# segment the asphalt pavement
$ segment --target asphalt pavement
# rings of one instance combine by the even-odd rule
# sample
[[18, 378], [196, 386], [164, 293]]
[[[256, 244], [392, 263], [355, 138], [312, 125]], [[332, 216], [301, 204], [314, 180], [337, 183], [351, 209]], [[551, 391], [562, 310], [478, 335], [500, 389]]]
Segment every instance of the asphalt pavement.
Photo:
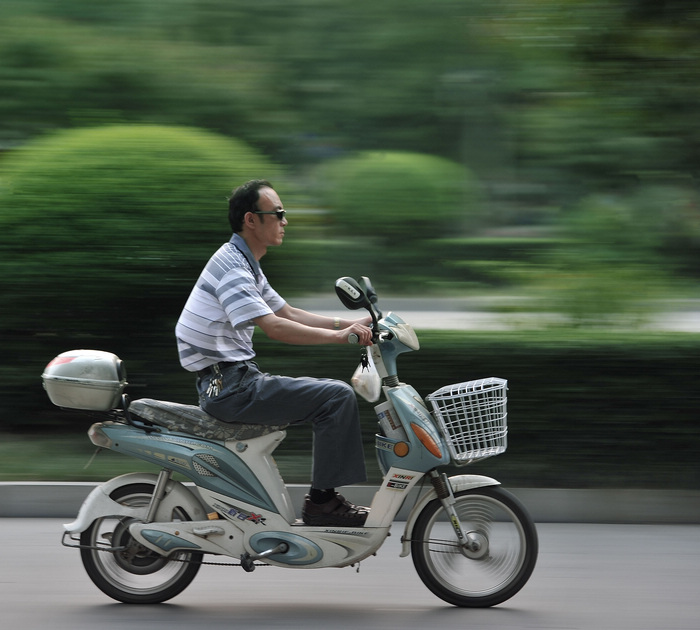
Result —
[[105, 628], [112, 630], [175, 630], [197, 627], [210, 630], [250, 627], [260, 630], [290, 628], [313, 630], [399, 629], [490, 630], [697, 630], [700, 613], [700, 600], [696, 595], [700, 580], [700, 526], [654, 525], [538, 524], [540, 551], [533, 575], [520, 592], [499, 606], [485, 609], [459, 609], [446, 604], [432, 594], [419, 580], [410, 557], [399, 558], [401, 523], [397, 523], [385, 544], [358, 568], [297, 570], [263, 566], [248, 574], [239, 567], [204, 566], [187, 590], [166, 604], [135, 606], [115, 603], [93, 585], [82, 566], [78, 551], [60, 546], [61, 520], [52, 519], [0, 519], [0, 535], [6, 543], [0, 568], [0, 618], [3, 628], [74, 630]]

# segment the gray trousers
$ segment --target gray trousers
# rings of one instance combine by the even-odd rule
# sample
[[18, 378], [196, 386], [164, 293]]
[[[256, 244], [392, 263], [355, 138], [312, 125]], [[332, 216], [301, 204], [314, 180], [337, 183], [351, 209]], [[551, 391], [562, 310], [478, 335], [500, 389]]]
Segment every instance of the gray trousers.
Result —
[[366, 473], [357, 399], [351, 386], [341, 381], [308, 377], [293, 378], [262, 373], [254, 361], [225, 364], [221, 369], [222, 385], [218, 395], [208, 396], [207, 391], [214, 375], [210, 370], [202, 371], [197, 381], [200, 405], [206, 412], [222, 421], [269, 425], [281, 425], [311, 422], [313, 430], [313, 460], [311, 484], [314, 488], [329, 489], [366, 481]]

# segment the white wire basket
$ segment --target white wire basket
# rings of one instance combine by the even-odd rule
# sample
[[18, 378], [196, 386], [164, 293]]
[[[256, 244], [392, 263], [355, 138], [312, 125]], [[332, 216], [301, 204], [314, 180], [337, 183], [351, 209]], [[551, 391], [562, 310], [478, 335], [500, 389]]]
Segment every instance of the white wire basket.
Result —
[[507, 444], [507, 380], [491, 377], [483, 379], [445, 386], [427, 396], [426, 400], [432, 405], [433, 414], [438, 426], [446, 440], [454, 463], [461, 466], [506, 452]]

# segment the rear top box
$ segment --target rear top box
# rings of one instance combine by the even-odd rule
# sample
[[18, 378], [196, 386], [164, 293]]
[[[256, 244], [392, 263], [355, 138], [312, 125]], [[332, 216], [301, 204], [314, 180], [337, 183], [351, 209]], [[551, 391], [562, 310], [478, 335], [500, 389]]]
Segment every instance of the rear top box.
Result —
[[122, 392], [127, 384], [125, 372], [122, 362], [116, 355], [108, 352], [93, 350], [72, 350], [59, 355], [47, 365], [42, 376], [43, 384], [52, 403], [60, 407], [100, 411], [107, 411], [118, 406]]

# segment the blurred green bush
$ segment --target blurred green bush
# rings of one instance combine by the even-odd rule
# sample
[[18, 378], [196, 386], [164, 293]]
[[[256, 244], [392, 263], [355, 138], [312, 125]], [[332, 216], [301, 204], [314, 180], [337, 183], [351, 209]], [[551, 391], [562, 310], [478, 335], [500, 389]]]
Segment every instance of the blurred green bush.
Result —
[[54, 133], [13, 151], [3, 162], [3, 185], [0, 191], [0, 246], [6, 254], [0, 264], [2, 293], [13, 305], [12, 311], [3, 314], [1, 327], [29, 332], [68, 335], [77, 328], [83, 333], [101, 334], [107, 328], [126, 336], [136, 335], [177, 315], [208, 255], [230, 236], [226, 198], [233, 186], [254, 176], [275, 179], [282, 171], [244, 143], [195, 129], [142, 125], [115, 125]]
[[461, 234], [474, 228], [480, 212], [478, 184], [471, 172], [460, 164], [435, 156], [407, 152], [369, 151], [325, 162], [316, 172], [315, 177], [322, 200], [330, 210], [335, 235], [344, 238], [353, 237], [356, 242], [356, 256], [366, 264], [366, 272], [379, 276], [398, 285], [397, 279], [423, 280], [440, 276], [443, 263], [440, 245], [433, 240], [448, 235]]
[[333, 222], [350, 234], [359, 235], [368, 234], [399, 246], [404, 242], [414, 243], [423, 239], [441, 236], [456, 230], [461, 231], [472, 222], [478, 213], [477, 184], [470, 172], [463, 165], [435, 156], [404, 152], [370, 151], [329, 161], [319, 169], [318, 179], [323, 199], [333, 211]]
[[539, 267], [531, 269], [529, 274], [520, 276], [521, 280], [535, 280], [531, 286], [542, 292], [554, 312], [566, 314], [578, 325], [608, 324], [611, 318], [618, 318], [622, 314], [641, 322], [659, 301], [680, 293], [684, 282], [679, 272], [691, 271], [697, 264], [693, 259], [700, 244], [700, 224], [697, 213], [697, 193], [685, 186], [647, 186], [634, 193], [616, 194], [597, 194], [586, 196], [559, 220], [559, 240], [538, 256]]
[[174, 324], [207, 258], [231, 236], [227, 218], [227, 198], [233, 187], [252, 177], [266, 177], [284, 188], [283, 170], [243, 142], [196, 129], [147, 125], [111, 125], [55, 133], [27, 143], [4, 157], [0, 178], [0, 289], [5, 304], [0, 313], [0, 340], [3, 350], [0, 378], [2, 390], [0, 416], [6, 426], [21, 422], [26, 402], [15, 394], [27, 390], [56, 351], [83, 346], [106, 347], [125, 356], [140, 354], [155, 365], [175, 357]]

